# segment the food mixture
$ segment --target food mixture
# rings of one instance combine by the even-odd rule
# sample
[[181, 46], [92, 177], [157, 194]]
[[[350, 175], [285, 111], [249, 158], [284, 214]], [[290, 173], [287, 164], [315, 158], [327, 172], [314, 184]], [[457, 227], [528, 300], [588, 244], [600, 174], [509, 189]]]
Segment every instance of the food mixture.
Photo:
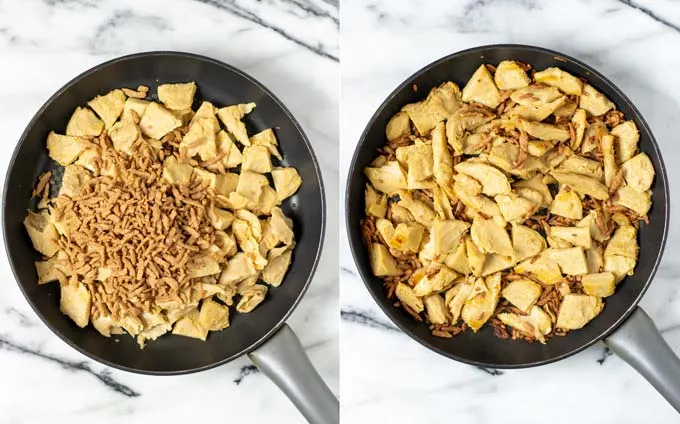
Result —
[[551, 337], [584, 327], [602, 311], [606, 297], [614, 295], [617, 285], [628, 275], [633, 275], [638, 255], [637, 233], [640, 221], [647, 221], [655, 172], [649, 156], [638, 149], [639, 133], [635, 123], [618, 111], [612, 102], [586, 81], [556, 67], [535, 72], [529, 65], [510, 60], [494, 65], [480, 65], [462, 90], [451, 81], [432, 89], [425, 100], [404, 106], [386, 125], [387, 142], [371, 165], [366, 168], [365, 217], [361, 222], [363, 238], [368, 247], [373, 274], [383, 279], [387, 297], [417, 320], [426, 322], [434, 335], [448, 339], [468, 329], [477, 332], [487, 323], [497, 337], [545, 342]]
[[168, 332], [205, 340], [209, 332], [228, 328], [231, 305], [240, 313], [249, 313], [265, 299], [269, 286], [280, 286], [289, 267], [295, 243], [291, 220], [281, 211], [280, 204], [297, 191], [302, 181], [295, 168], [274, 166], [271, 156], [281, 161], [277, 139], [271, 128], [250, 136], [242, 119], [256, 107], [254, 103], [217, 107], [205, 100], [195, 112], [192, 108], [197, 87], [195, 82], [159, 85], [157, 93], [159, 102], [147, 101], [148, 87], [117, 89], [91, 100], [86, 107], [76, 108], [63, 135], [51, 132], [46, 141], [49, 156], [63, 168], [57, 196], [49, 198], [52, 172], [41, 174], [32, 195], [41, 196], [37, 211], [28, 211], [24, 224], [35, 249], [45, 257], [36, 264], [39, 284], [57, 281], [60, 285], [60, 309], [81, 328], [90, 324], [105, 337], [126, 332], [136, 338], [140, 346]]

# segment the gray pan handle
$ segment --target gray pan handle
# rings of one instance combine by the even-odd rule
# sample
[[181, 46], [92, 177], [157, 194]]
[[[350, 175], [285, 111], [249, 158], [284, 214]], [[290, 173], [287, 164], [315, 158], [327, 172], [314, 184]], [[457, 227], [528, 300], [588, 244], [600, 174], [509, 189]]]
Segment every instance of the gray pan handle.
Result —
[[298, 338], [289, 326], [284, 324], [280, 330], [262, 345], [249, 354], [250, 358], [258, 368], [278, 386], [295, 405], [310, 424], [339, 424], [339, 401], [324, 382], [306, 355]]
[[640, 307], [636, 308], [629, 318], [612, 333], [604, 341], [614, 352], [635, 369], [654, 386], [657, 391], [680, 413], [680, 360], [666, 342], [650, 317]]

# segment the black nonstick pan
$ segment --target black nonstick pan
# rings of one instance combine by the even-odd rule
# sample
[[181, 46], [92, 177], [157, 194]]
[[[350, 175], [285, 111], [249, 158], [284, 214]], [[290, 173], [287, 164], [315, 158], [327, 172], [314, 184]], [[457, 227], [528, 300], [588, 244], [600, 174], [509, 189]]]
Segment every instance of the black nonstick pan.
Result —
[[[322, 380], [303, 351], [299, 341], [285, 321], [300, 301], [311, 281], [321, 253], [326, 219], [324, 193], [320, 169], [307, 137], [286, 107], [264, 86], [239, 70], [210, 58], [179, 52], [149, 52], [122, 57], [99, 65], [75, 78], [56, 93], [41, 107], [19, 140], [8, 169], [3, 200], [3, 229], [8, 257], [16, 279], [28, 302], [46, 325], [63, 340], [82, 353], [104, 364], [127, 371], [155, 375], [174, 375], [205, 370], [230, 361], [245, 354], [286, 393], [310, 422], [328, 424], [338, 422], [338, 401]], [[206, 342], [179, 336], [164, 336], [140, 350], [133, 338], [125, 336], [104, 338], [91, 326], [81, 329], [59, 311], [58, 284], [38, 285], [33, 261], [40, 260], [21, 224], [27, 209], [32, 208], [31, 189], [40, 173], [57, 167], [46, 154], [45, 139], [50, 130], [63, 131], [73, 110], [95, 96], [115, 88], [147, 85], [154, 94], [159, 83], [195, 81], [198, 86], [196, 101], [208, 100], [218, 105], [254, 102], [258, 105], [245, 121], [250, 134], [273, 127], [279, 140], [284, 165], [297, 167], [303, 181], [299, 191], [282, 205], [285, 213], [293, 219], [296, 245], [291, 266], [281, 286], [270, 290], [265, 302], [248, 315], [233, 313], [231, 326], [223, 331], [211, 333]]]
[[[370, 120], [357, 146], [348, 175], [346, 205], [347, 230], [354, 259], [360, 274], [371, 295], [391, 320], [408, 335], [429, 349], [456, 360], [484, 367], [503, 368], [521, 368], [546, 364], [574, 355], [601, 339], [653, 384], [676, 409], [680, 411], [680, 361], [665, 342], [649, 317], [637, 305], [652, 281], [661, 259], [667, 237], [669, 213], [669, 195], [666, 171], [659, 149], [650, 129], [637, 109], [621, 91], [605, 77], [584, 63], [560, 53], [541, 48], [518, 45], [494, 45], [470, 49], [447, 56], [425, 67], [410, 77], [391, 93]], [[497, 64], [507, 58], [531, 64], [537, 71], [552, 66], [557, 66], [577, 76], [582, 77], [612, 100], [628, 119], [633, 119], [640, 130], [640, 148], [650, 156], [657, 173], [653, 189], [653, 207], [649, 214], [649, 225], [642, 224], [639, 233], [640, 253], [634, 276], [628, 277], [618, 285], [616, 294], [606, 299], [606, 306], [601, 314], [583, 329], [570, 332], [564, 337], [554, 337], [546, 345], [497, 339], [490, 328], [485, 328], [476, 334], [465, 332], [451, 339], [444, 339], [433, 336], [426, 325], [415, 321], [409, 314], [386, 300], [380, 280], [372, 275], [367, 249], [363, 243], [359, 223], [364, 214], [364, 186], [367, 181], [362, 170], [376, 157], [376, 149], [385, 144], [385, 127], [389, 119], [405, 105], [423, 99], [432, 88], [447, 80], [457, 83], [462, 87], [481, 63]]]

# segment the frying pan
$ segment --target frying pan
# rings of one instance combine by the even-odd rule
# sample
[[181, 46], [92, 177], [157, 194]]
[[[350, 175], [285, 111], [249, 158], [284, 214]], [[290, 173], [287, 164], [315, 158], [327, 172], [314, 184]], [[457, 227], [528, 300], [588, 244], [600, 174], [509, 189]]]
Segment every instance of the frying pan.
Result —
[[[518, 45], [490, 45], [465, 50], [440, 59], [417, 72], [397, 87], [382, 104], [367, 125], [356, 148], [349, 171], [346, 194], [346, 223], [351, 250], [359, 272], [370, 294], [390, 319], [404, 332], [427, 348], [455, 360], [479, 366], [498, 368], [524, 368], [551, 363], [575, 354], [602, 340], [653, 384], [674, 407], [680, 411], [680, 361], [668, 346], [647, 314], [637, 305], [652, 281], [661, 259], [667, 237], [669, 213], [669, 196], [667, 175], [660, 151], [650, 129], [637, 109], [623, 93], [605, 77], [584, 63], [560, 53], [537, 47]], [[619, 284], [614, 295], [606, 299], [606, 306], [600, 315], [582, 329], [570, 332], [564, 337], [554, 337], [546, 345], [498, 339], [487, 326], [476, 334], [464, 332], [451, 339], [444, 339], [433, 336], [426, 325], [417, 322], [401, 308], [395, 308], [385, 297], [380, 279], [372, 275], [367, 249], [362, 240], [359, 221], [364, 215], [364, 186], [367, 181], [362, 170], [376, 157], [376, 149], [385, 144], [384, 130], [388, 121], [403, 105], [422, 100], [431, 89], [444, 81], [450, 80], [463, 86], [481, 63], [496, 64], [505, 59], [512, 59], [531, 64], [536, 70], [557, 66], [579, 77], [583, 77], [615, 103], [628, 119], [634, 120], [640, 132], [640, 148], [649, 155], [657, 173], [653, 189], [653, 206], [649, 214], [650, 224], [642, 223], [639, 231], [640, 251], [635, 273]]]
[[[305, 354], [297, 337], [284, 322], [298, 304], [309, 285], [319, 260], [325, 229], [325, 202], [320, 170], [308, 139], [289, 111], [268, 89], [242, 71], [210, 58], [180, 52], [148, 52], [118, 58], [92, 68], [66, 84], [43, 105], [31, 121], [19, 141], [9, 165], [3, 199], [3, 231], [9, 261], [20, 288], [31, 306], [46, 325], [65, 342], [90, 358], [121, 370], [152, 375], [171, 375], [202, 371], [228, 362], [245, 354], [288, 395], [310, 423], [338, 423], [338, 401], [322, 380]], [[104, 338], [91, 326], [81, 329], [59, 311], [58, 284], [38, 285], [33, 262], [40, 259], [22, 225], [26, 210], [35, 206], [35, 199], [31, 200], [31, 190], [39, 174], [47, 170], [57, 171], [58, 167], [48, 156], [45, 146], [46, 135], [52, 130], [63, 131], [73, 110], [95, 96], [115, 88], [147, 85], [154, 94], [158, 83], [196, 81], [198, 88], [194, 110], [203, 99], [220, 106], [254, 101], [258, 106], [244, 121], [250, 133], [274, 127], [284, 157], [283, 166], [296, 166], [303, 181], [299, 191], [282, 205], [284, 212], [293, 219], [296, 245], [291, 266], [281, 286], [270, 290], [266, 300], [248, 315], [233, 313], [229, 329], [211, 333], [206, 341], [171, 335], [160, 338], [140, 350], [132, 337]]]

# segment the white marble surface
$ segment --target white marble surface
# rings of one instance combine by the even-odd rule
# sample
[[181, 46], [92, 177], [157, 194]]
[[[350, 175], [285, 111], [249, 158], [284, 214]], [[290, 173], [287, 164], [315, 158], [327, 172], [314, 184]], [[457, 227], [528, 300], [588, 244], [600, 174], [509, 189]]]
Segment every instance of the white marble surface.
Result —
[[[339, 389], [337, 256], [338, 196], [338, 9], [337, 0], [270, 0], [266, 1], [226, 0], [0, 0], [0, 124], [2, 139], [0, 146], [0, 175], [3, 180], [11, 152], [26, 124], [44, 101], [72, 77], [101, 62], [124, 54], [152, 50], [178, 50], [207, 55], [239, 67], [269, 87], [291, 110], [310, 137], [322, 166], [328, 201], [328, 231], [323, 258], [307, 295], [289, 320], [317, 368], [336, 393]], [[246, 374], [251, 364], [247, 358], [201, 373], [176, 377], [141, 376], [109, 369], [80, 355], [52, 334], [38, 319], [20, 293], [2, 251], [0, 263], [0, 424], [77, 423], [222, 422], [263, 423], [268, 422], [301, 423], [305, 420], [271, 382], [260, 373]]]
[[[362, 130], [377, 107], [401, 81], [425, 65], [449, 53], [483, 44], [506, 43], [536, 44], [582, 59], [608, 76], [635, 102], [653, 129], [665, 156], [673, 199], [679, 193], [680, 175], [674, 162], [680, 153], [678, 145], [678, 118], [680, 114], [680, 87], [676, 80], [680, 64], [680, 3], [676, 1], [556, 1], [544, 0], [502, 1], [470, 0], [460, 1], [376, 0], [369, 3], [357, 0], [343, 0], [341, 10], [341, 83], [341, 188], [344, 182], [353, 150]], [[341, 388], [343, 421], [350, 423], [508, 423], [677, 423], [680, 417], [636, 372], [616, 356], [607, 356], [601, 343], [580, 354], [558, 363], [533, 369], [490, 373], [449, 360], [425, 349], [394, 328], [369, 295], [357, 275], [349, 250], [343, 225], [341, 239], [341, 308], [344, 314], [341, 329]], [[663, 263], [642, 304], [663, 331], [665, 337], [675, 351], [680, 353], [680, 303], [678, 287], [680, 246], [677, 205], [671, 207], [674, 217]]]

